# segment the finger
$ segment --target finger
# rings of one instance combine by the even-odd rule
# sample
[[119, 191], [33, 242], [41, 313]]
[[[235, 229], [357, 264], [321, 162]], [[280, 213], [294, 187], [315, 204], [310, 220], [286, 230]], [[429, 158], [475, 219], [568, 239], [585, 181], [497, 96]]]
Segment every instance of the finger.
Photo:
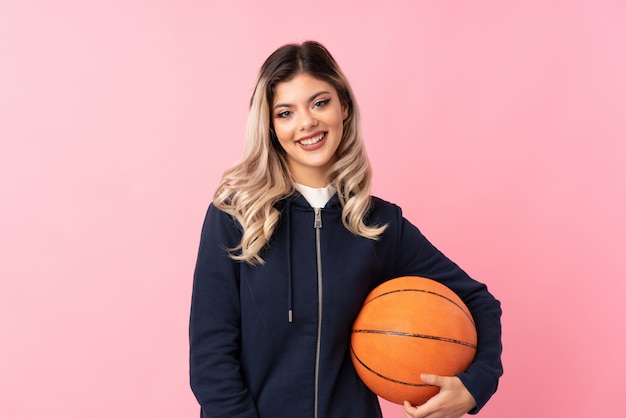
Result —
[[475, 402], [458, 377], [452, 377], [433, 375], [426, 375], [421, 378], [426, 383], [438, 386], [441, 388], [440, 392], [418, 407], [414, 415], [410, 415], [414, 418], [431, 417], [460, 417], [475, 406]]
[[407, 401], [404, 401], [403, 406], [404, 411], [405, 415], [405, 418], [416, 418], [417, 408], [411, 405], [411, 403]]
[[431, 374], [421, 374], [420, 377], [423, 382], [427, 384], [438, 386], [443, 386], [445, 382], [445, 377], [437, 375]]

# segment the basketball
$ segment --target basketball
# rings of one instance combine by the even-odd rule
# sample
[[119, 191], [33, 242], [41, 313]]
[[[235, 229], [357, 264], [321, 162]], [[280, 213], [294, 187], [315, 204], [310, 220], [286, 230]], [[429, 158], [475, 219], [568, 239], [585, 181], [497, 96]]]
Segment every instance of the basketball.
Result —
[[360, 378], [375, 394], [393, 403], [402, 404], [406, 399], [413, 405], [420, 405], [439, 392], [439, 387], [425, 384], [419, 377], [422, 373], [446, 376], [454, 376], [465, 371], [472, 362], [476, 352], [477, 336], [475, 325], [470, 312], [461, 299], [451, 290], [442, 284], [430, 279], [414, 276], [408, 276], [390, 280], [377, 287], [368, 295], [358, 316], [353, 325], [351, 339], [351, 355], [354, 366]]

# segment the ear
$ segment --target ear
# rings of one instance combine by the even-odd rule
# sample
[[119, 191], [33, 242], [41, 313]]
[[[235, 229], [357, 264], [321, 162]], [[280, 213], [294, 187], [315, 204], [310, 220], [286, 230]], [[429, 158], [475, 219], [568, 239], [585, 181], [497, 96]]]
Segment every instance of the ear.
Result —
[[342, 104], [342, 111], [343, 121], [344, 121], [348, 118], [349, 114], [349, 106], [346, 104]]

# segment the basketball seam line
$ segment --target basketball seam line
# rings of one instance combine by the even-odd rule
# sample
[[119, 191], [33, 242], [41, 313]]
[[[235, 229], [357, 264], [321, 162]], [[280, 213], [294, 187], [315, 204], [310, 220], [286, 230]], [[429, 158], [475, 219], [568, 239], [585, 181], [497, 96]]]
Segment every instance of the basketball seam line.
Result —
[[414, 338], [419, 338], [451, 343], [457, 344], [475, 349], [477, 349], [477, 345], [463, 341], [450, 338], [435, 336], [424, 334], [418, 334], [399, 331], [370, 330], [364, 329], [353, 329], [352, 333], [380, 334], [411, 337]]
[[470, 320], [475, 327], [474, 319], [464, 310], [462, 306], [461, 306], [453, 300], [441, 294], [432, 291], [420, 289], [397, 289], [380, 294], [369, 300], [365, 302], [365, 304], [369, 303], [376, 299], [389, 294], [401, 292], [419, 292], [437, 296], [446, 300], [458, 307]]
[[375, 371], [362, 362], [360, 358], [356, 354], [352, 346], [351, 345], [351, 350], [352, 354], [357, 361], [365, 368], [372, 373], [376, 375], [381, 378], [391, 382], [407, 386], [422, 387], [429, 387], [433, 385], [421, 383], [416, 383], [406, 382], [390, 378]]

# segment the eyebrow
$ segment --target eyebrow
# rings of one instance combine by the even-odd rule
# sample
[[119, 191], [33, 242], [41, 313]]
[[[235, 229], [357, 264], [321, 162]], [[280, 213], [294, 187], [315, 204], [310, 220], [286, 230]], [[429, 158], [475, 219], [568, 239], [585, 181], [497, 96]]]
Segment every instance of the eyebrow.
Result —
[[[330, 92], [328, 91], [320, 91], [316, 93], [309, 97], [308, 102], [310, 102], [314, 100], [319, 96], [323, 94], [330, 94]], [[293, 106], [293, 105], [286, 103], [279, 103], [275, 105], [274, 104], [273, 109], [276, 109], [282, 107], [286, 107], [288, 108]]]

